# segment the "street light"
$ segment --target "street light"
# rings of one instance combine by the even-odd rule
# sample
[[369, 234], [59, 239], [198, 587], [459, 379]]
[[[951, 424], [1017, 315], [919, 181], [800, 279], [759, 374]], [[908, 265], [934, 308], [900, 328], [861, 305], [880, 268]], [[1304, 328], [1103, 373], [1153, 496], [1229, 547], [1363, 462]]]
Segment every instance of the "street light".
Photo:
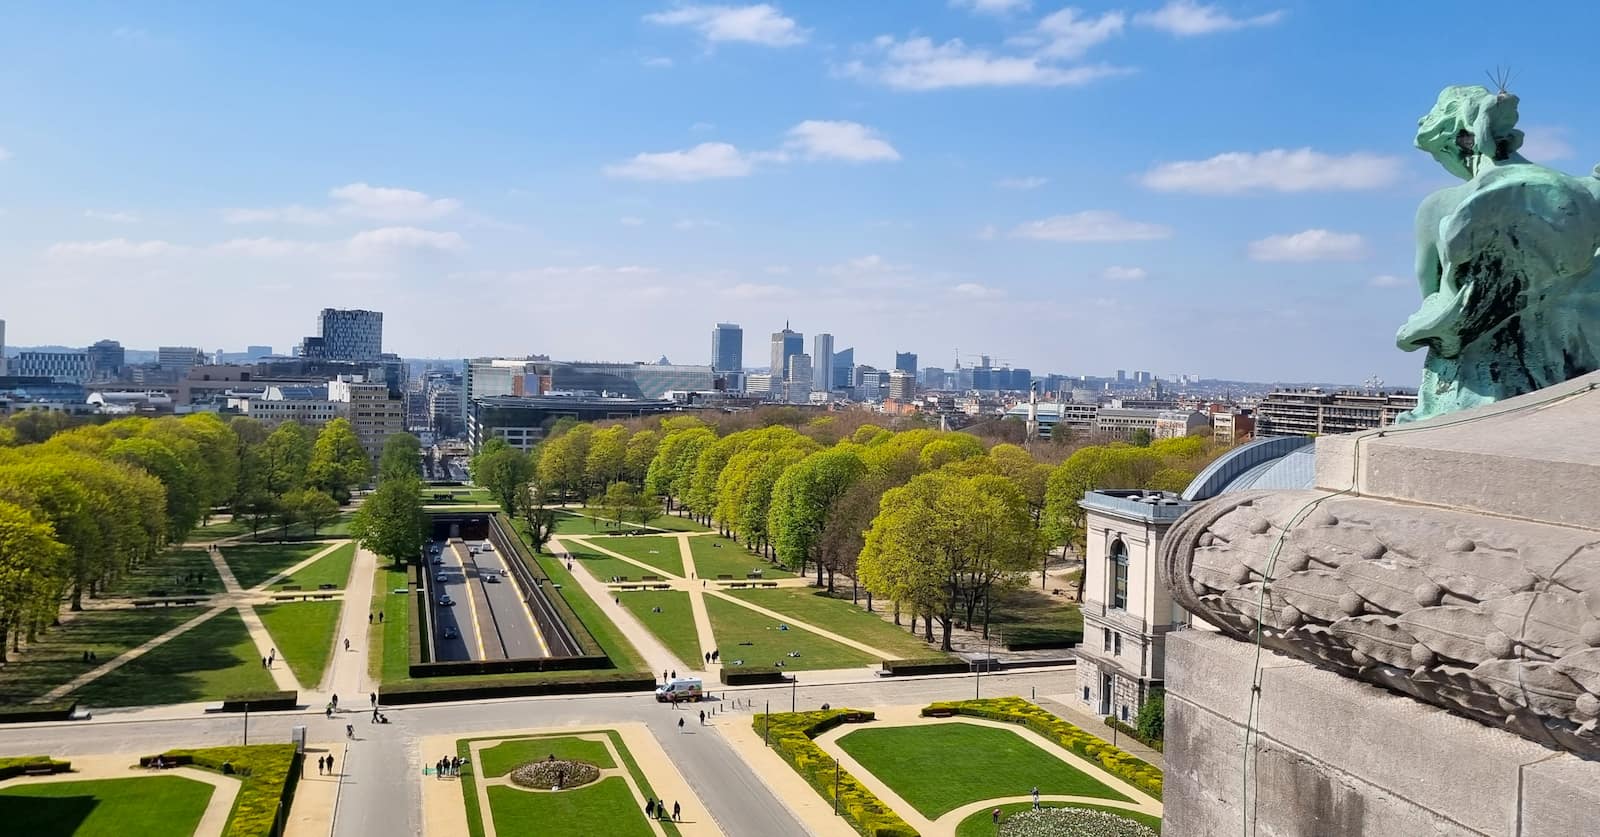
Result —
[[243, 745], [248, 747], [248, 733], [249, 711], [249, 702], [244, 702], [244, 724]]
[[791, 695], [791, 713], [797, 712], [797, 677], [791, 675], [791, 682], [792, 686]]
[[975, 700], [980, 699], [981, 681], [981, 677], [984, 670], [990, 663], [992, 656], [992, 649], [993, 637], [991, 631], [989, 636], [986, 637], [986, 652], [984, 657], [979, 663], [975, 680]]

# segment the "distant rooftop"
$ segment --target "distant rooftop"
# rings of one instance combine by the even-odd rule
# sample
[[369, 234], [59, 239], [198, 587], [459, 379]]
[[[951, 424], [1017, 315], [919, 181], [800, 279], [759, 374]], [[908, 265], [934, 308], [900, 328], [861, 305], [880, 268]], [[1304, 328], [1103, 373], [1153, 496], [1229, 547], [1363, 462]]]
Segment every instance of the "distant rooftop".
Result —
[[1133, 489], [1109, 489], [1096, 491], [1086, 491], [1080, 505], [1084, 508], [1149, 521], [1174, 521], [1193, 504], [1172, 492]]

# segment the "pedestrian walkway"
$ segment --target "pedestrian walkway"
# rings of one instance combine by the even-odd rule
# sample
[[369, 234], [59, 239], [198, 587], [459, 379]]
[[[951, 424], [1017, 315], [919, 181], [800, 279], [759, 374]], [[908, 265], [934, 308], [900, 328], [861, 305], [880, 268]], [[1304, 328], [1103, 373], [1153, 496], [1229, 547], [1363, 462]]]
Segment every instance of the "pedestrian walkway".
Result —
[[252, 606], [240, 605], [237, 609], [262, 660], [267, 663], [277, 689], [281, 691], [299, 691], [301, 687], [288, 665], [285, 656], [277, 653], [274, 641]]
[[[691, 607], [699, 644], [703, 652], [719, 648], [704, 600], [703, 592], [705, 588], [703, 583], [698, 590], [691, 582], [688, 589]], [[696, 578], [696, 568], [688, 537], [684, 535], [676, 538], [683, 565], [690, 581]], [[695, 668], [703, 668], [709, 678], [721, 670], [721, 663], [702, 663]]]
[[[307, 743], [301, 776], [295, 789], [293, 803], [285, 826], [284, 837], [327, 837], [340, 786], [340, 771], [344, 762], [344, 745], [326, 742]], [[336, 754], [335, 771], [331, 775], [315, 771], [313, 762], [329, 753]]]
[[[324, 702], [333, 694], [345, 694], [348, 707], [357, 708], [366, 705], [362, 698], [372, 690], [368, 667], [368, 629], [378, 557], [370, 551], [358, 547], [348, 582], [338, 630], [334, 636], [335, 648], [322, 684], [313, 689], [317, 704]], [[346, 639], [352, 643], [348, 651], [343, 647]]]
[[[579, 586], [621, 632], [644, 659], [650, 671], [694, 671], [684, 660], [680, 660], [661, 643], [657, 637], [642, 625], [632, 613], [620, 605], [607, 587], [582, 569], [571, 573]], [[566, 553], [570, 551], [564, 544], [561, 536], [553, 536], [549, 543], [550, 549], [557, 554]], [[574, 542], [587, 544], [569, 536]]]

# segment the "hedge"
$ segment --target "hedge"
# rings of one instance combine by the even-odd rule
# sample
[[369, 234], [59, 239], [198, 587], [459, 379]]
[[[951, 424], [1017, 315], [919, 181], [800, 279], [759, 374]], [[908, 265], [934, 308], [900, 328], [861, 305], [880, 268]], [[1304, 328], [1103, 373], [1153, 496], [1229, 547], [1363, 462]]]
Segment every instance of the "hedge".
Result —
[[0, 707], [0, 724], [9, 723], [23, 723], [70, 720], [78, 704], [76, 698], [44, 704], [24, 704]]
[[60, 761], [54, 760], [47, 756], [0, 757], [0, 780], [5, 780], [23, 774], [25, 768], [31, 765], [45, 764], [50, 765], [54, 773], [68, 772], [71, 768], [71, 761]]
[[848, 721], [871, 721], [874, 717], [873, 712], [848, 709], [834, 709], [825, 711], [756, 715], [753, 720], [754, 731], [766, 738], [775, 751], [827, 800], [833, 801], [837, 774], [839, 810], [855, 830], [866, 837], [918, 837], [918, 833], [847, 771], [836, 772], [836, 761], [813, 742], [812, 738]]
[[881, 667], [884, 672], [891, 675], [902, 676], [950, 673], [965, 673], [971, 669], [971, 665], [963, 660], [951, 660], [947, 658], [922, 658], [918, 659], [886, 660], [882, 662]]
[[1164, 743], [1160, 740], [1149, 740], [1134, 727], [1118, 720], [1115, 716], [1107, 715], [1104, 720], [1107, 726], [1116, 730], [1121, 734], [1140, 742], [1159, 752], [1164, 752]]
[[652, 692], [657, 684], [653, 675], [639, 672], [601, 672], [562, 678], [519, 678], [515, 675], [490, 675], [453, 681], [429, 680], [412, 680], [382, 687], [381, 692], [384, 704], [401, 705], [464, 700], [568, 694], [588, 694], [606, 692]]
[[1162, 796], [1163, 776], [1159, 769], [1061, 719], [1029, 701], [1015, 697], [989, 699], [936, 702], [923, 709], [921, 714], [927, 716], [937, 711], [949, 711], [963, 715], [1020, 724], [1089, 760], [1097, 763], [1110, 773], [1157, 799]]
[[219, 711], [230, 712], [239, 712], [249, 710], [257, 711], [290, 710], [298, 708], [298, 691], [288, 690], [247, 693], [225, 696]]
[[[220, 772], [224, 763], [230, 763], [232, 771], [242, 782], [224, 837], [279, 837], [293, 799], [296, 785], [300, 776], [302, 758], [292, 743], [248, 746], [170, 750], [161, 757]], [[143, 765], [152, 759], [147, 757], [140, 760]]]
[[787, 682], [791, 677], [782, 669], [768, 666], [750, 667], [734, 667], [722, 666], [720, 674], [720, 681], [725, 685], [744, 685]]

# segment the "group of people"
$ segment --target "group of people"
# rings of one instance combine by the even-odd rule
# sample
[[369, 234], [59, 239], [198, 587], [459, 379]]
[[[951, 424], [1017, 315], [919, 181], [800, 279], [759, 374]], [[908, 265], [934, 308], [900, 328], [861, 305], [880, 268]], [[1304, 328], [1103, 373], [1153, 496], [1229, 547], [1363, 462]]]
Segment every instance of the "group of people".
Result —
[[98, 659], [96, 653], [92, 650], [86, 650], [82, 652], [82, 662], [87, 663], [97, 662]]
[[718, 662], [720, 658], [720, 651], [719, 649], [704, 653], [704, 661], [708, 664]]
[[318, 758], [319, 775], [336, 775], [334, 772], [334, 757], [330, 754]]
[[263, 668], [270, 668], [275, 663], [276, 653], [275, 647], [271, 648], [268, 656], [262, 658], [262, 662]]
[[452, 756], [439, 759], [435, 764], [434, 769], [434, 774], [436, 778], [442, 778], [446, 776], [460, 777], [460, 767], [465, 762], [459, 757]]
[[[645, 809], [646, 816], [658, 819], [669, 819], [666, 803], [662, 800], [647, 798]], [[671, 805], [670, 819], [675, 822], [681, 821], [681, 805], [676, 801]]]
[[[384, 612], [376, 612], [376, 620], [379, 624], [384, 622]], [[374, 622], [374, 613], [369, 612], [369, 625]]]

